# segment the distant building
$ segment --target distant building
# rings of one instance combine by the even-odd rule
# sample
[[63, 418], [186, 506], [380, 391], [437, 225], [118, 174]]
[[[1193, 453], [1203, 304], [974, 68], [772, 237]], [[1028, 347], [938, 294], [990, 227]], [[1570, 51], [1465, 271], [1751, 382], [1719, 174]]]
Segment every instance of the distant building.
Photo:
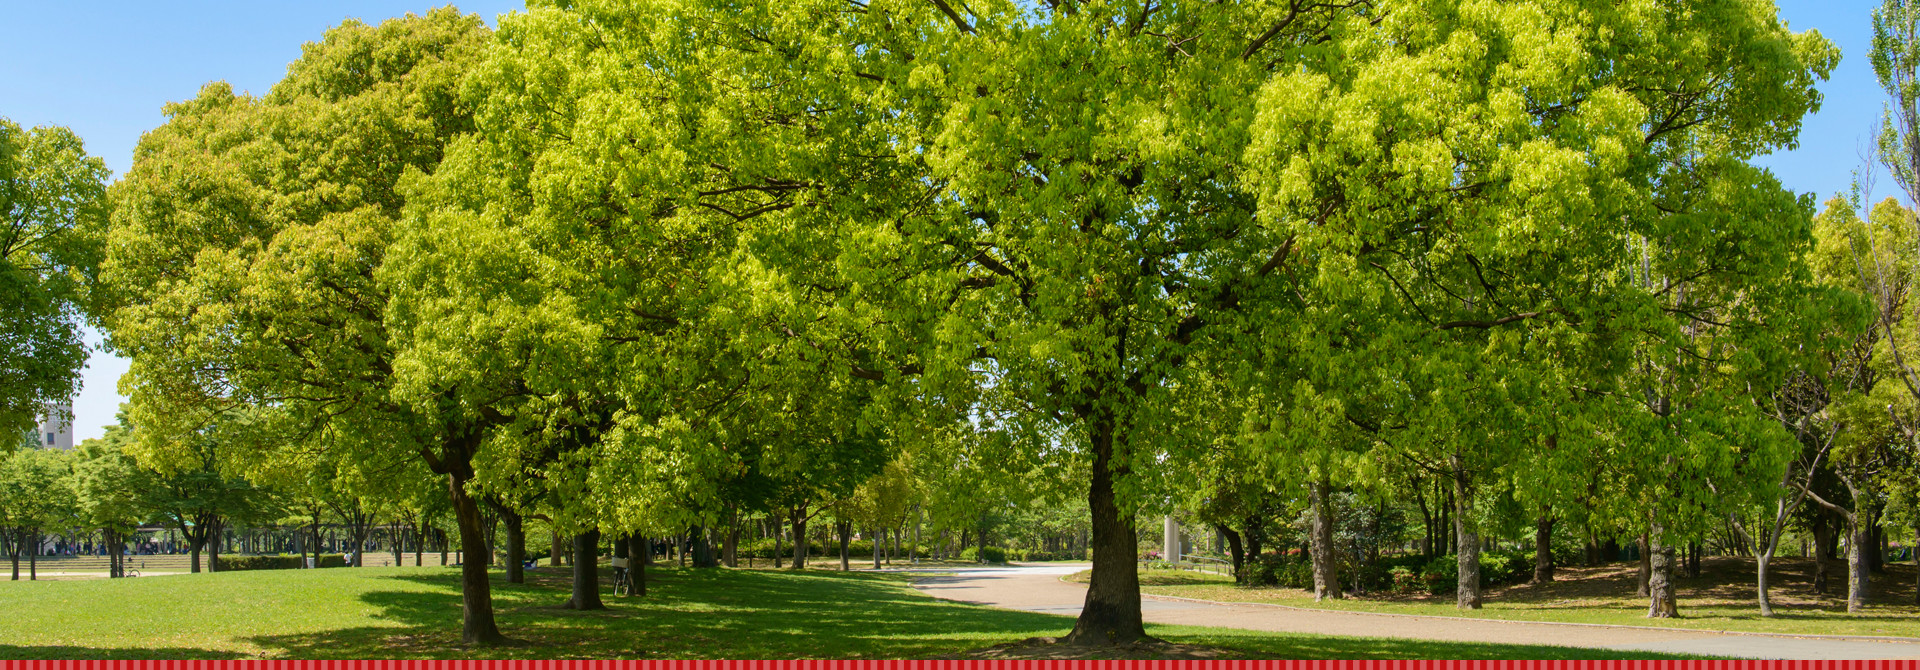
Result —
[[74, 447], [73, 417], [71, 401], [55, 403], [48, 403], [40, 423], [36, 439], [42, 447], [70, 450]]

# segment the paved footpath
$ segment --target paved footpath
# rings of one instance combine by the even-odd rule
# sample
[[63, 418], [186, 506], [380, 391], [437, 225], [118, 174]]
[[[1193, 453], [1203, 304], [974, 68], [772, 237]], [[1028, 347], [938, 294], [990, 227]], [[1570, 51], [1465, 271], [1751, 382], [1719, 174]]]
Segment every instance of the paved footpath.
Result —
[[[1549, 645], [1771, 659], [1920, 659], [1920, 638], [1803, 637], [1618, 626], [1521, 622], [1413, 615], [1342, 612], [1249, 604], [1231, 604], [1146, 596], [1141, 604], [1147, 622], [1307, 634], [1426, 639], [1465, 642]], [[962, 568], [950, 576], [925, 577], [915, 583], [916, 588], [935, 597], [997, 607], [1077, 617], [1085, 598], [1085, 585], [1061, 581], [1062, 576], [1088, 569], [1088, 564], [1049, 564], [1000, 568]]]

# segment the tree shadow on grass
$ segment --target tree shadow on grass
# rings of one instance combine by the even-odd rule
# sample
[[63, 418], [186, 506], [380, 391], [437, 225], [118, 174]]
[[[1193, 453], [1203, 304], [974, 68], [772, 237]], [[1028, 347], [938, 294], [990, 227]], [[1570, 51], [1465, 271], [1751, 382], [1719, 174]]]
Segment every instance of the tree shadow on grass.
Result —
[[17, 660], [142, 660], [165, 659], [214, 660], [246, 658], [241, 654], [194, 648], [106, 648], [50, 645], [46, 646], [30, 646], [0, 645], [0, 659]]
[[647, 598], [615, 598], [603, 592], [607, 610], [582, 612], [559, 608], [568, 596], [566, 576], [550, 570], [530, 574], [527, 585], [494, 583], [494, 602], [500, 629], [517, 643], [497, 647], [469, 648], [459, 645], [460, 601], [456, 575], [398, 575], [391, 578], [429, 584], [430, 590], [375, 591], [361, 596], [390, 627], [361, 627], [313, 633], [255, 637], [247, 641], [294, 658], [433, 657], [536, 658], [894, 658], [945, 654], [1020, 638], [1064, 634], [1072, 625], [1071, 619], [1034, 613], [988, 609], [930, 599], [907, 589], [904, 577], [892, 575], [652, 568]]
[[[360, 597], [384, 624], [310, 633], [248, 638], [272, 655], [291, 658], [611, 658], [674, 659], [905, 658], [948, 657], [969, 650], [1025, 638], [1063, 636], [1073, 625], [1071, 617], [980, 607], [933, 599], [908, 588], [908, 576], [857, 573], [651, 568], [648, 597], [616, 598], [603, 592], [607, 610], [583, 612], [559, 608], [569, 592], [567, 576], [559, 571], [530, 572], [528, 584], [493, 583], [496, 618], [512, 644], [470, 648], [460, 644], [460, 599], [456, 574], [394, 575], [391, 579], [412, 581], [432, 588], [369, 592]], [[1235, 648], [1252, 657], [1295, 658], [1611, 658], [1660, 656], [1586, 649], [1310, 636], [1178, 627], [1153, 627], [1153, 633], [1181, 643]]]

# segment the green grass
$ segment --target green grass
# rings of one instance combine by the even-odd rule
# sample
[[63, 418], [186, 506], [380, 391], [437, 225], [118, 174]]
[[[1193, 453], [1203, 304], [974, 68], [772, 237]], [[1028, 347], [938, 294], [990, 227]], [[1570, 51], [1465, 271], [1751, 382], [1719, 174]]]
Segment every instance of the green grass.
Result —
[[1914, 575], [1912, 566], [1893, 565], [1872, 581], [1872, 597], [1865, 612], [1849, 615], [1845, 610], [1845, 566], [1832, 564], [1831, 591], [1825, 597], [1810, 592], [1811, 560], [1783, 559], [1772, 569], [1774, 617], [1760, 617], [1754, 598], [1754, 571], [1750, 560], [1733, 558], [1709, 559], [1701, 577], [1676, 579], [1680, 619], [1647, 619], [1645, 599], [1634, 596], [1634, 564], [1622, 563], [1594, 568], [1562, 568], [1557, 582], [1541, 586], [1521, 585], [1487, 589], [1482, 610], [1463, 612], [1455, 607], [1452, 596], [1372, 595], [1365, 597], [1315, 602], [1309, 591], [1292, 588], [1239, 588], [1224, 580], [1148, 581], [1179, 573], [1141, 572], [1144, 593], [1226, 602], [1257, 602], [1306, 608], [1510, 620], [1623, 625], [1807, 635], [1920, 637], [1920, 612], [1914, 609]]
[[[576, 612], [556, 607], [568, 597], [563, 575], [549, 568], [532, 572], [525, 586], [495, 581], [494, 594], [501, 629], [516, 642], [495, 648], [464, 648], [458, 643], [459, 593], [454, 569], [401, 567], [296, 571], [257, 571], [112, 580], [0, 583], [0, 611], [6, 612], [7, 626], [0, 626], [0, 657], [17, 658], [880, 658], [936, 657], [1029, 637], [1063, 635], [1071, 628], [1071, 618], [974, 606], [932, 599], [910, 588], [908, 576], [897, 574], [653, 568], [648, 599], [607, 599], [608, 611]], [[1283, 635], [1223, 629], [1150, 626], [1150, 633], [1177, 643], [1232, 647], [1254, 656], [1313, 658], [1673, 658], [1664, 656], [1566, 648]]]

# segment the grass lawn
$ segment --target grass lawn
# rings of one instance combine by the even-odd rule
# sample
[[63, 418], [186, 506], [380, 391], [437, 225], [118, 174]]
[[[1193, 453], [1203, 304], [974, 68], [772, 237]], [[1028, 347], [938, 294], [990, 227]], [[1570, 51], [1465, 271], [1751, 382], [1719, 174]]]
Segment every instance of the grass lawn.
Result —
[[[0, 583], [0, 608], [9, 620], [0, 629], [0, 658], [57, 658], [870, 658], [937, 657], [1034, 636], [1059, 636], [1071, 629], [1071, 618], [942, 602], [911, 589], [906, 574], [651, 568], [650, 598], [608, 599], [606, 612], [575, 612], [555, 607], [567, 598], [566, 576], [550, 568], [530, 572], [528, 585], [493, 584], [500, 627], [517, 642], [505, 647], [470, 649], [458, 645], [459, 596], [455, 569], [399, 567], [297, 571], [255, 571], [113, 580]], [[1178, 643], [1230, 647], [1254, 656], [1312, 658], [1662, 658], [1566, 648], [1281, 635], [1222, 629], [1149, 626], [1150, 633]]]
[[1874, 575], [1868, 611], [1853, 616], [1845, 612], [1845, 563], [1830, 563], [1830, 592], [1822, 597], [1811, 592], [1812, 561], [1801, 559], [1777, 559], [1770, 572], [1775, 617], [1761, 618], [1754, 597], [1755, 570], [1750, 559], [1724, 557], [1705, 559], [1701, 576], [1676, 580], [1681, 619], [1645, 619], [1646, 599], [1634, 596], [1637, 565], [1629, 563], [1559, 569], [1556, 581], [1540, 587], [1526, 584], [1487, 589], [1482, 610], [1461, 613], [1454, 605], [1452, 596], [1376, 595], [1315, 603], [1309, 590], [1285, 588], [1238, 588], [1225, 579], [1197, 573], [1150, 571], [1141, 573], [1144, 593], [1219, 601], [1258, 602], [1309, 608], [1516, 620], [1588, 623], [1797, 634], [1920, 637], [1920, 608], [1914, 604], [1914, 568], [1910, 565], [1889, 565], [1887, 573]]

